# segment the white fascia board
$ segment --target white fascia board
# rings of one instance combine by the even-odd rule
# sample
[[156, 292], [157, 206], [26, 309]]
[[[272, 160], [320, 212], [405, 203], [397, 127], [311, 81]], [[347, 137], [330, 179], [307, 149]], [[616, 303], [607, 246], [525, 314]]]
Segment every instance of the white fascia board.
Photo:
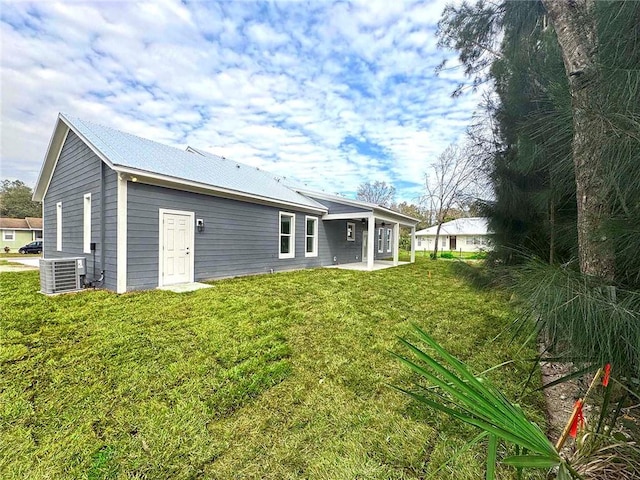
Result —
[[374, 212], [375, 219], [391, 223], [398, 223], [402, 225], [410, 227], [414, 227], [418, 220], [411, 219], [411, 222], [406, 221], [409, 217], [398, 217], [383, 215], [378, 214]]
[[367, 219], [374, 214], [370, 212], [354, 212], [352, 213], [328, 214], [322, 215], [322, 220], [343, 220], [360, 219], [364, 218]]
[[404, 215], [398, 212], [382, 207], [376, 207], [374, 209], [374, 213], [378, 219], [379, 218], [396, 222], [409, 226], [413, 226], [417, 224], [421, 220], [408, 216]]
[[32, 196], [32, 201], [43, 202], [49, 187], [54, 172], [56, 167], [63, 147], [66, 141], [69, 131], [68, 127], [61, 127], [58, 121], [51, 137], [47, 152], [36, 183]]
[[393, 224], [396, 223], [407, 226], [412, 227], [416, 224], [412, 222], [407, 222], [404, 218], [400, 218], [376, 214], [373, 212], [346, 212], [348, 213], [331, 214], [327, 214], [322, 217], [322, 221], [335, 220], [342, 220], [359, 219], [373, 217], [377, 220], [388, 222]]
[[137, 178], [137, 183], [146, 183], [152, 185], [161, 186], [198, 193], [218, 196], [253, 203], [263, 204], [280, 208], [285, 207], [291, 209], [306, 211], [323, 214], [328, 210], [291, 202], [281, 201], [274, 199], [209, 185], [145, 171], [114, 165], [112, 169], [121, 174], [127, 174]]

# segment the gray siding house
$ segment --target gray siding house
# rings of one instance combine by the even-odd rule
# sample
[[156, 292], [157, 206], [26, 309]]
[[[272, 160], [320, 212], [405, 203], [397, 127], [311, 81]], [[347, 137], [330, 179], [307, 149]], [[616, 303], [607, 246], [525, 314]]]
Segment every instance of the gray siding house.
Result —
[[95, 280], [103, 276], [102, 286], [117, 293], [234, 276], [360, 262], [371, 271], [377, 259], [390, 258], [398, 265], [399, 226], [411, 227], [413, 237], [417, 220], [379, 206], [295, 187], [267, 172], [190, 147], [184, 151], [63, 114], [59, 115], [32, 198], [43, 203], [44, 258], [86, 257], [87, 278]]

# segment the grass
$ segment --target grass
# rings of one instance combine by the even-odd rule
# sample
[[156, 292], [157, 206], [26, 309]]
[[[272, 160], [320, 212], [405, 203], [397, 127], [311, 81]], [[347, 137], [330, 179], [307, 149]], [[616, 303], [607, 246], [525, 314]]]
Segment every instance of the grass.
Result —
[[[410, 336], [412, 322], [419, 325], [478, 372], [509, 359], [517, 361], [488, 375], [513, 400], [519, 393], [530, 366], [523, 360], [535, 354], [504, 337], [493, 340], [510, 322], [511, 311], [500, 292], [479, 292], [452, 274], [452, 261], [433, 262], [425, 258], [412, 265], [374, 272], [319, 269], [218, 281], [212, 288], [184, 294], [154, 291], [118, 295], [102, 291], [47, 297], [38, 294], [38, 272], [0, 273], [0, 476], [5, 479], [78, 478], [98, 479], [139, 478], [294, 479], [405, 479], [422, 478], [459, 450], [476, 432], [437, 413], [425, 410], [386, 385], [409, 384], [413, 375], [388, 354], [401, 349], [396, 336]], [[475, 479], [482, 476], [484, 449], [480, 447], [464, 453], [436, 478]], [[540, 396], [527, 397], [521, 404], [537, 421], [542, 421]]]
[[[487, 251], [481, 251], [477, 252], [473, 251], [468, 251], [468, 252], [456, 250], [450, 251], [452, 250], [438, 250], [438, 258], [450, 259], [473, 260], [484, 260], [487, 256]], [[425, 257], [429, 258], [433, 251], [431, 250], [421, 250], [416, 252], [416, 258], [421, 257]]]

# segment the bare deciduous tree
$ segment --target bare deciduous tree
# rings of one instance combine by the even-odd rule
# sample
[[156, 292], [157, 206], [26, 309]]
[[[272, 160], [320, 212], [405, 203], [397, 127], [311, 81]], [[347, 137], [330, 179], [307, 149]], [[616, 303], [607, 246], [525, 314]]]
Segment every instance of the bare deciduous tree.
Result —
[[472, 191], [477, 184], [476, 169], [473, 155], [465, 149], [452, 145], [441, 153], [437, 159], [431, 166], [431, 171], [425, 174], [425, 194], [422, 201], [430, 211], [437, 228], [433, 255], [433, 259], [437, 259], [439, 237], [441, 226], [445, 219], [446, 214], [453, 208], [461, 208], [472, 196]]
[[357, 191], [357, 199], [374, 204], [389, 207], [392, 203], [395, 196], [395, 187], [385, 182], [376, 181], [372, 183], [370, 182], [359, 184]]

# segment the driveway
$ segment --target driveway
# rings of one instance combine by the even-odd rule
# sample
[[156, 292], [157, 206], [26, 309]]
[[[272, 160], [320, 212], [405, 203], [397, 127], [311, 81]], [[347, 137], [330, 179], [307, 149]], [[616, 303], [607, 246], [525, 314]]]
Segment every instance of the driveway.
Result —
[[13, 263], [19, 263], [27, 266], [39, 268], [39, 262], [40, 258], [27, 258], [23, 259], [17, 258], [13, 257], [15, 258], [7, 259], [7, 260]]
[[0, 272], [7, 272], [26, 271], [33, 270], [39, 268], [39, 262], [40, 258], [27, 258], [23, 259], [16, 257], [10, 257], [2, 259], [11, 263], [5, 264], [0, 264]]

